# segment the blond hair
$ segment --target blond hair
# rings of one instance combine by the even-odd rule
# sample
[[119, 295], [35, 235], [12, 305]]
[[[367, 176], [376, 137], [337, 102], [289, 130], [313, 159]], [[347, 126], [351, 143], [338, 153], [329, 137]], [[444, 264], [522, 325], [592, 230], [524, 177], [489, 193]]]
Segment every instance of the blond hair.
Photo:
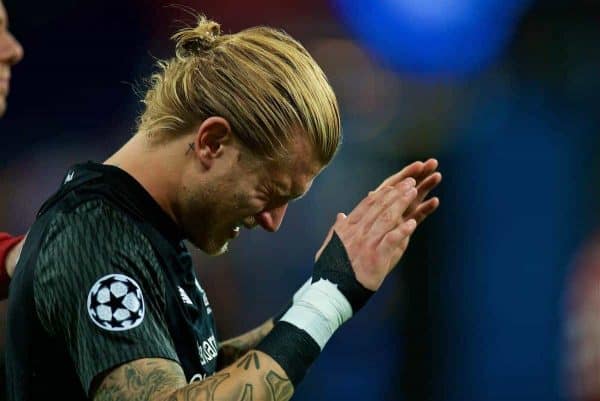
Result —
[[176, 58], [158, 62], [159, 71], [150, 78], [150, 87], [144, 98], [145, 109], [139, 120], [138, 130], [160, 138], [163, 134], [188, 132], [210, 116], [221, 116], [229, 122], [234, 133], [242, 143], [257, 154], [271, 158], [285, 155], [296, 135], [306, 135], [316, 151], [319, 160], [326, 164], [332, 159], [341, 141], [340, 115], [336, 97], [322, 70], [302, 45], [284, 32], [266, 27], [253, 27], [234, 34], [221, 34], [219, 24], [200, 15], [196, 27], [181, 30], [172, 37], [176, 42]]

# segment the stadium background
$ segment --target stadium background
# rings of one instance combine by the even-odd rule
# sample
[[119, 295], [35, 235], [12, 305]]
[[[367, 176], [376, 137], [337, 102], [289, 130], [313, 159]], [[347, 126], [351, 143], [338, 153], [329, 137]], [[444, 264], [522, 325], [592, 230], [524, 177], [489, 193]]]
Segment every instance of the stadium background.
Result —
[[[243, 232], [227, 256], [212, 259], [196, 254], [200, 275], [212, 302], [223, 338], [243, 332], [278, 311], [311, 271], [311, 261], [337, 211], [347, 211], [380, 180], [413, 159], [432, 156], [440, 159], [444, 182], [439, 192], [442, 208], [419, 230], [405, 259], [364, 311], [340, 330], [298, 390], [295, 400], [346, 400], [548, 401], [573, 399], [575, 394], [592, 401], [600, 391], [600, 308], [589, 308], [598, 297], [596, 266], [600, 266], [593, 237], [598, 222], [597, 195], [600, 87], [600, 3], [592, 0], [447, 0], [304, 0], [204, 1], [178, 0], [220, 22], [225, 33], [261, 23], [284, 28], [303, 42], [323, 67], [338, 94], [343, 114], [345, 139], [341, 152], [304, 200], [293, 204], [279, 233]], [[37, 2], [6, 0], [12, 30], [26, 48], [24, 61], [14, 69], [7, 116], [0, 121], [0, 228], [24, 233], [42, 201], [56, 188], [66, 167], [77, 161], [103, 160], [131, 135], [140, 105], [134, 88], [152, 71], [154, 58], [173, 54], [169, 35], [191, 18], [160, 0], [104, 0]], [[573, 387], [565, 371], [581, 380], [584, 372], [592, 378]], [[578, 299], [569, 302], [569, 287]]]

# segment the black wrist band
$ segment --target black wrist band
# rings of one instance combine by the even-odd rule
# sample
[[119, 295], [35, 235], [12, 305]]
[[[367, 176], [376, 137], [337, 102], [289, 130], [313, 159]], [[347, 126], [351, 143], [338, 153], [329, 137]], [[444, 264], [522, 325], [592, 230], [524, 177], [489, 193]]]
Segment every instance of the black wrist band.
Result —
[[315, 265], [312, 277], [313, 283], [322, 278], [328, 280], [337, 285], [339, 289], [351, 305], [354, 313], [364, 306], [374, 292], [366, 288], [356, 280], [356, 277], [344, 245], [338, 236], [335, 231], [330, 241], [320, 256]]
[[312, 364], [320, 354], [321, 350], [318, 344], [304, 331], [285, 321], [279, 321], [271, 331], [258, 345], [256, 349], [265, 353], [274, 359], [282, 368], [286, 373], [288, 377], [295, 387], [299, 384]]
[[[306, 331], [299, 327], [281, 319], [294, 303], [290, 302], [282, 311], [274, 317], [275, 326], [269, 334], [260, 342], [256, 348], [272, 357], [283, 369], [295, 387], [302, 379], [311, 365], [321, 352], [321, 345]], [[354, 314], [367, 302], [374, 292], [367, 289], [357, 281], [345, 248], [339, 237], [335, 233], [315, 264], [311, 280], [311, 284], [323, 279], [325, 279], [336, 285], [339, 291], [346, 299], [352, 308]]]

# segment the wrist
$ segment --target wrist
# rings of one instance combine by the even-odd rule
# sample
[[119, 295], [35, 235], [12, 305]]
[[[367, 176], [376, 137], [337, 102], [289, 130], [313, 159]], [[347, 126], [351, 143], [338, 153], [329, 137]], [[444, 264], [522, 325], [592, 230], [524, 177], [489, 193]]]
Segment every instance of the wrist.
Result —
[[352, 306], [353, 314], [359, 311], [368, 301], [375, 292], [364, 287], [357, 279], [350, 260], [343, 244], [337, 233], [334, 232], [332, 238], [315, 264], [312, 279], [313, 283], [321, 279], [325, 279], [337, 285], [339, 290]]
[[337, 329], [352, 316], [353, 312], [350, 304], [343, 294], [339, 290], [336, 285], [325, 279], [321, 279], [316, 282], [308, 282], [302, 287], [299, 295], [295, 296], [292, 305], [281, 318], [281, 321], [289, 323], [306, 332], [319, 346], [321, 351]]
[[281, 313], [274, 318], [276, 325], [268, 336], [258, 345], [257, 349], [271, 356], [284, 370], [292, 382], [296, 386], [337, 329], [364, 305], [374, 292], [365, 288], [357, 280], [342, 242], [335, 233], [317, 261], [311, 278], [296, 292], [290, 305]]

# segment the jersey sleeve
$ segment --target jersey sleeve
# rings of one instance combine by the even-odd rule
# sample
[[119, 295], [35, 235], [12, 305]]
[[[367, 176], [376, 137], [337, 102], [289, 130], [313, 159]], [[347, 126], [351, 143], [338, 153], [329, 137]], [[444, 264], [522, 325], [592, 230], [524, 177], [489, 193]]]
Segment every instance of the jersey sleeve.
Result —
[[83, 205], [74, 212], [58, 217], [49, 230], [41, 246], [34, 277], [34, 297], [37, 314], [43, 327], [51, 336], [63, 340], [85, 391], [89, 395], [94, 378], [118, 365], [141, 358], [165, 358], [179, 362], [166, 322], [165, 287], [164, 277], [155, 252], [149, 241], [130, 219], [121, 212], [99, 202]]
[[7, 233], [0, 233], [0, 300], [5, 300], [8, 296], [8, 290], [10, 282], [10, 278], [7, 271], [6, 261], [8, 254], [12, 248], [18, 244], [24, 237], [24, 236], [13, 237]]

